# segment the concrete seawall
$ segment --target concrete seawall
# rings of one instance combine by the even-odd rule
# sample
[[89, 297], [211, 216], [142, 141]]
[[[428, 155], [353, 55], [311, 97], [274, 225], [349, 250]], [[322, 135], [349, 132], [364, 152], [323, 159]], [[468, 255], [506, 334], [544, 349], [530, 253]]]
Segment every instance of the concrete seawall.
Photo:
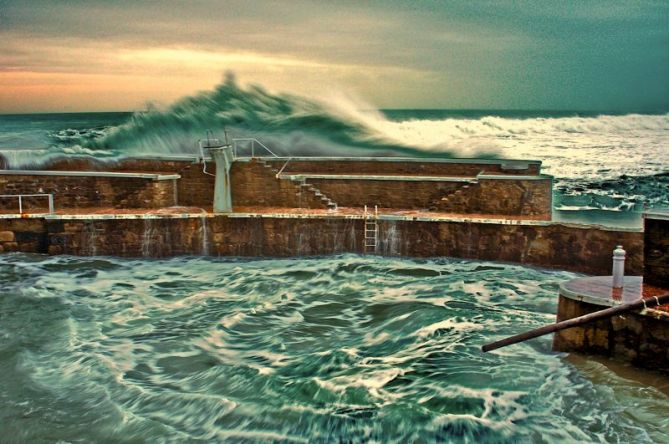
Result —
[[0, 252], [20, 251], [32, 253], [137, 257], [164, 257], [184, 255], [287, 257], [347, 253], [365, 253], [409, 257], [447, 257], [502, 261], [595, 274], [610, 274], [611, 252], [616, 244], [623, 244], [628, 252], [626, 273], [640, 275], [643, 270], [643, 233], [639, 230], [624, 230], [590, 226], [560, 224], [543, 221], [461, 218], [438, 219], [390, 216], [380, 216], [378, 220], [379, 230], [377, 247], [365, 252], [364, 239], [365, 220], [360, 216], [263, 213], [235, 213], [227, 215], [201, 214], [166, 214], [136, 214], [60, 215], [33, 215], [29, 217], [0, 219]]

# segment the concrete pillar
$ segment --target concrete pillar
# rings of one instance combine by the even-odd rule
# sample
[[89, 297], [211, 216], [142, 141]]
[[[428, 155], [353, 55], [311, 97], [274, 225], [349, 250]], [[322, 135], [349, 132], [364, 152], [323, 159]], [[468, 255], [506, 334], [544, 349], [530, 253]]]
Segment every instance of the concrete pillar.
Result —
[[213, 209], [218, 213], [232, 211], [231, 184], [230, 179], [230, 170], [233, 159], [232, 147], [228, 146], [224, 146], [219, 148], [211, 148], [210, 152], [216, 164], [216, 172]]

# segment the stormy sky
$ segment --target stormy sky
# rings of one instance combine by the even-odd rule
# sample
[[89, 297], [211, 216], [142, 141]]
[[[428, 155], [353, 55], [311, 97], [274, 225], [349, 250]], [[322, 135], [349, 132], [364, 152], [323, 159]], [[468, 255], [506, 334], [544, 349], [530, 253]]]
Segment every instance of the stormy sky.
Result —
[[220, 81], [225, 70], [234, 70], [241, 83], [257, 83], [273, 91], [285, 91], [311, 96], [333, 91], [353, 95], [381, 108], [447, 108], [642, 111], [669, 111], [669, 1], [366, 1], [104, 0], [0, 0], [0, 112], [135, 110], [144, 108], [148, 102], [168, 103], [181, 96], [210, 88]]

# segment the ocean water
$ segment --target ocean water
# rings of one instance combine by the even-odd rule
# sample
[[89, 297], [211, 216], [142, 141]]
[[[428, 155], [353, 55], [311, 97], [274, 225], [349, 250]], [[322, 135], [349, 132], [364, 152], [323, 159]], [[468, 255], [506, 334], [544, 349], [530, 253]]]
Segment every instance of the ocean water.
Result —
[[[551, 353], [549, 336], [487, 354], [479, 352], [482, 344], [554, 321], [558, 285], [575, 274], [503, 264], [449, 259], [415, 260], [349, 255], [317, 258], [259, 259], [176, 258], [169, 260], [134, 260], [3, 254], [0, 263], [0, 442], [509, 442], [669, 442], [669, 379], [664, 375], [640, 371], [605, 360]], [[463, 156], [530, 158], [544, 161], [544, 171], [556, 176], [555, 206], [562, 215], [592, 213], [594, 222], [622, 223], [619, 215], [635, 216], [645, 207], [669, 207], [669, 115], [521, 111], [375, 110], [348, 99], [311, 100], [225, 84], [165, 108], [138, 113], [109, 113], [0, 116], [0, 152], [14, 168], [31, 168], [57, 156], [90, 156], [109, 159], [135, 155], [196, 154], [195, 141], [209, 129], [220, 137], [256, 137], [282, 155], [311, 155], [455, 157]]]
[[550, 351], [550, 336], [485, 354], [478, 350], [482, 344], [554, 321], [558, 282], [576, 276], [572, 273], [485, 262], [454, 260], [407, 260], [349, 255], [307, 259], [263, 260], [196, 258], [149, 260], [4, 255], [0, 257], [0, 424], [3, 442], [467, 442], [505, 443], [578, 442], [657, 443], [669, 441], [669, 381], [665, 377], [591, 359], [571, 359]]

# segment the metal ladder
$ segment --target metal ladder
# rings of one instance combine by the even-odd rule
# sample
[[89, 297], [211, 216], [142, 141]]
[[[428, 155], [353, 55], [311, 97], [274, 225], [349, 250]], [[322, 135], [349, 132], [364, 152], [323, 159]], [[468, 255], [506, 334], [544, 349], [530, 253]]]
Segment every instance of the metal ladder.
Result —
[[365, 223], [364, 236], [364, 245], [366, 253], [370, 252], [375, 252], [378, 244], [378, 234], [379, 230], [378, 225], [378, 206], [375, 205], [374, 209], [374, 213], [370, 213], [366, 204], [364, 207], [364, 219]]

